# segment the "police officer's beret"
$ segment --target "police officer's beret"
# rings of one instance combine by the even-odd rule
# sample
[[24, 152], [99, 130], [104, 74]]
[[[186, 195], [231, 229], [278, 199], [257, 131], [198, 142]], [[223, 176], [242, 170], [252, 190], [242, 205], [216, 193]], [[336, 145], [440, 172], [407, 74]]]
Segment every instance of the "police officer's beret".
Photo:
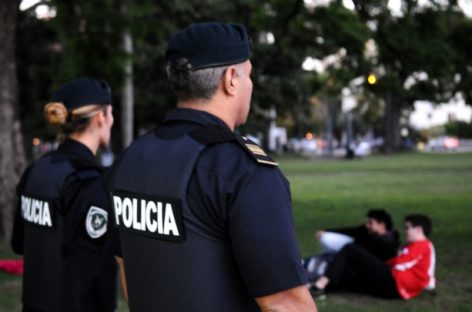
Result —
[[63, 84], [53, 96], [52, 99], [53, 102], [61, 102], [69, 111], [82, 106], [94, 104], [111, 104], [111, 90], [108, 83], [103, 80], [99, 80], [88, 78], [79, 78]]
[[244, 26], [233, 24], [226, 24], [213, 22], [193, 24], [176, 33], [170, 40], [166, 54], [166, 58], [171, 66], [181, 66], [183, 60], [186, 64], [187, 68], [192, 70], [229, 65], [240, 63], [249, 59], [251, 50], [247, 32]]

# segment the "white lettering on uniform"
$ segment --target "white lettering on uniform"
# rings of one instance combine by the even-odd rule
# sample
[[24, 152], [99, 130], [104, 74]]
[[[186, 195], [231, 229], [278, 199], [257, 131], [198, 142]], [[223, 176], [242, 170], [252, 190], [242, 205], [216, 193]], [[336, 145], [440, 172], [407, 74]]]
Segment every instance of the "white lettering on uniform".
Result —
[[123, 201], [123, 223], [125, 227], [130, 228], [132, 225], [132, 204], [131, 200], [127, 197], [125, 197]]
[[21, 205], [22, 215], [25, 220], [29, 222], [43, 226], [49, 227], [53, 226], [51, 213], [49, 203], [46, 201], [41, 200], [22, 195], [21, 198]]
[[149, 201], [146, 206], [146, 212], [145, 216], [146, 220], [146, 226], [147, 230], [151, 232], [155, 232], [157, 228], [157, 221], [152, 218], [151, 212], [154, 212], [155, 215], [157, 211], [156, 205], [153, 201]]
[[162, 234], [163, 233], [162, 218], [162, 204], [161, 202], [157, 202], [157, 213], [158, 233]]
[[170, 203], [166, 204], [165, 214], [164, 229], [164, 234], [168, 236], [170, 232], [173, 232], [173, 235], [178, 236], [179, 236], [179, 234], [171, 205], [169, 204]]
[[36, 200], [38, 199], [33, 199], [32, 204], [32, 211], [33, 215], [32, 216], [32, 222], [37, 224], [41, 224], [41, 219], [40, 221], [42, 205], [43, 204], [42, 201]]
[[29, 210], [31, 206], [31, 198], [25, 196], [21, 196], [22, 210], [22, 214], [24, 218], [28, 220], [30, 212], [29, 211]]
[[120, 217], [122, 214], [122, 203], [121, 198], [120, 198], [117, 196], [113, 196], [114, 205], [115, 211], [115, 220], [117, 225], [120, 225], [119, 219], [120, 221]]
[[176, 219], [174, 215], [174, 209], [171, 203], [149, 200], [142, 198], [137, 198], [121, 197], [115, 194], [113, 197], [115, 212], [116, 224], [118, 225], [122, 224], [126, 228], [145, 232], [156, 233], [168, 236], [180, 236]]
[[51, 227], [52, 227], [52, 222], [50, 213], [49, 206], [48, 202], [45, 202], [43, 208], [42, 221], [43, 225], [45, 225]]

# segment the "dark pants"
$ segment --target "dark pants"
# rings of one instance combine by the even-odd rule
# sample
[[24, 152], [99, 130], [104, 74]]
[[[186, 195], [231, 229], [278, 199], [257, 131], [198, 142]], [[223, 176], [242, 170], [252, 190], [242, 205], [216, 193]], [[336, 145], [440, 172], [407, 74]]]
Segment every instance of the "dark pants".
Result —
[[391, 273], [390, 267], [366, 250], [354, 244], [348, 244], [337, 253], [328, 268], [325, 275], [329, 278], [330, 282], [329, 286], [327, 290], [347, 290], [365, 293], [384, 298], [401, 298], [397, 290], [395, 281]]

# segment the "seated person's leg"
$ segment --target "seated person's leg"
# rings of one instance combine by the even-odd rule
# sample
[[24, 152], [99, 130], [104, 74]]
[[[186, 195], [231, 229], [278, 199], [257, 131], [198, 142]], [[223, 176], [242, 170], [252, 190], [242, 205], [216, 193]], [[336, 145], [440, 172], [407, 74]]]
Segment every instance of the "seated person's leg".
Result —
[[323, 255], [314, 255], [306, 258], [302, 260], [302, 264], [306, 271], [309, 282], [313, 282], [314, 281], [325, 274], [327, 267], [332, 256], [325, 254], [321, 254]]
[[325, 276], [329, 281], [330, 289], [338, 287], [344, 288], [339, 284], [349, 276], [349, 288], [355, 291], [364, 292], [380, 297], [391, 298], [399, 298], [394, 280], [389, 267], [384, 263], [364, 249], [354, 244], [348, 244], [336, 255], [327, 270]]

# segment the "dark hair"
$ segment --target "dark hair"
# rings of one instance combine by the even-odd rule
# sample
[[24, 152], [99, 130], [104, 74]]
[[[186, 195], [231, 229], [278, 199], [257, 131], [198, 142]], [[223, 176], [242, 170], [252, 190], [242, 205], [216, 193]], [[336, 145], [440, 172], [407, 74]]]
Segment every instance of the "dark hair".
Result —
[[427, 216], [422, 214], [411, 214], [406, 216], [404, 220], [407, 222], [411, 223], [414, 227], [421, 226], [425, 235], [425, 236], [430, 237], [430, 236], [432, 232], [432, 223], [431, 219]]
[[386, 227], [387, 230], [390, 231], [393, 229], [393, 222], [389, 213], [382, 209], [373, 209], [368, 211], [367, 216], [369, 218], [375, 219], [377, 222], [384, 223]]

